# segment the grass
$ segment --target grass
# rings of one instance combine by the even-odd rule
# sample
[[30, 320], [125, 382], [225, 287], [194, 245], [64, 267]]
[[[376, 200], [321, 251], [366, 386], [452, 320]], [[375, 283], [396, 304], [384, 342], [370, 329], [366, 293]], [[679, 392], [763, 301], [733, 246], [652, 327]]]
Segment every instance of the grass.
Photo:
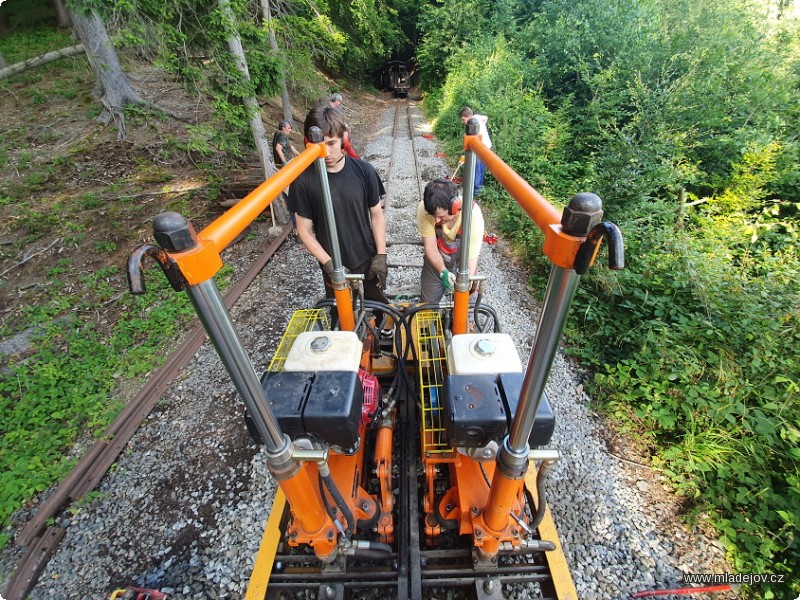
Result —
[[[141, 112], [133, 114], [127, 129], [135, 140], [169, 139], [162, 145], [157, 166], [147, 159], [149, 148], [116, 145], [114, 130], [101, 130], [95, 135], [84, 135], [100, 108], [90, 98], [92, 78], [85, 56], [63, 59], [6, 80], [0, 98], [8, 125], [0, 131], [0, 236], [9, 243], [2, 246], [2, 270], [55, 240], [54, 250], [37, 257], [0, 278], [0, 305], [17, 307], [0, 313], [0, 340], [27, 331], [31, 344], [25, 354], [2, 358], [5, 367], [0, 372], [0, 549], [9, 541], [11, 516], [66, 474], [74, 463], [72, 448], [100, 436], [122, 407], [115, 398], [120, 389], [141, 384], [141, 380], [164, 361], [165, 349], [186, 331], [194, 313], [186, 295], [174, 293], [159, 270], [148, 265], [148, 293], [138, 298], [129, 295], [123, 267], [129, 251], [149, 236], [148, 221], [155, 213], [172, 208], [193, 216], [198, 227], [218, 190], [211, 187], [173, 195], [161, 193], [154, 199], [145, 199], [139, 191], [152, 190], [190, 171], [192, 179], [206, 177], [199, 169], [182, 167], [185, 151], [173, 133], [161, 136], [162, 117]], [[0, 49], [9, 64], [75, 43], [67, 33], [19, 30], [0, 39]], [[234, 269], [225, 269], [217, 278], [221, 289], [228, 286]], [[68, 135], [62, 127], [65, 123], [74, 127]]]
[[[162, 348], [165, 342], [179, 336], [193, 312], [187, 297], [174, 293], [162, 277], [151, 277], [151, 289], [142, 297], [122, 296], [119, 308], [127, 315], [107, 330], [100, 329], [95, 318], [95, 307], [111, 300], [121, 285], [122, 274], [118, 267], [107, 267], [83, 278], [82, 285], [93, 291], [90, 298], [79, 295], [64, 296], [57, 284], [52, 286], [53, 296], [45, 305], [27, 308], [25, 317], [33, 332], [32, 356], [12, 362], [0, 378], [0, 423], [4, 424], [0, 444], [0, 524], [7, 525], [12, 514], [63, 476], [75, 462], [64, 455], [79, 438], [98, 435], [122, 407], [112, 399], [118, 383], [144, 376], [163, 361]], [[49, 275], [55, 279], [63, 277], [69, 267], [63, 265], [50, 270]], [[7, 541], [0, 537], [0, 547]]]

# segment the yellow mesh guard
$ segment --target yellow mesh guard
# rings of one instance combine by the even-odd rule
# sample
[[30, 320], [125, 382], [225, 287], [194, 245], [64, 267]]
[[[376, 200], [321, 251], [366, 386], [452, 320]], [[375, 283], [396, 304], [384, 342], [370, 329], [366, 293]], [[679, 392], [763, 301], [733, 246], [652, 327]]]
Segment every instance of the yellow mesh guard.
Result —
[[290, 350], [297, 336], [302, 333], [315, 330], [326, 331], [330, 329], [329, 319], [327, 313], [324, 309], [303, 309], [294, 312], [288, 324], [276, 351], [268, 367], [268, 371], [273, 372], [282, 371]]
[[444, 426], [443, 403], [443, 387], [446, 368], [446, 350], [440, 314], [436, 311], [421, 311], [414, 319], [415, 327], [414, 331], [418, 354], [418, 365], [420, 400], [422, 415], [422, 458], [437, 454], [451, 453], [451, 449], [447, 443]]

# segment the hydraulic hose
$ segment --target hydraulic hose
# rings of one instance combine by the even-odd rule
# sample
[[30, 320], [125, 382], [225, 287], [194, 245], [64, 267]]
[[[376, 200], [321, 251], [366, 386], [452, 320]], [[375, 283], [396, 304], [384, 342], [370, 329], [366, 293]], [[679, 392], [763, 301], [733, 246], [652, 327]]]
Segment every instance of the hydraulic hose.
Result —
[[482, 300], [483, 292], [483, 286], [479, 284], [477, 291], [477, 295], [473, 307], [473, 319], [476, 327], [481, 333], [485, 332], [483, 328], [479, 326], [479, 312]]
[[327, 496], [324, 491], [324, 487], [323, 480], [321, 474], [318, 477], [318, 481], [319, 491], [327, 512], [332, 521], [336, 522], [336, 516], [333, 505], [329, 501]]
[[319, 474], [334, 501], [345, 517], [348, 527], [348, 529], [351, 535], [355, 533], [355, 520], [353, 515], [340, 493], [329, 471], [327, 475]]
[[[532, 514], [532, 521], [529, 526], [532, 529], [536, 529], [544, 518], [546, 503], [545, 478], [545, 473], [549, 466], [548, 462], [544, 461], [538, 468], [536, 483], [538, 501], [535, 513]], [[528, 491], [528, 499], [532, 504], [532, 497]]]
[[392, 555], [392, 550], [389, 545], [378, 542], [367, 542], [369, 547], [365, 548], [360, 546], [354, 550], [353, 555], [358, 558], [375, 559], [384, 559]]
[[445, 519], [441, 514], [439, 508], [439, 503], [435, 501], [434, 506], [434, 515], [438, 523], [443, 530], [451, 531], [459, 527], [459, 521], [456, 519]]

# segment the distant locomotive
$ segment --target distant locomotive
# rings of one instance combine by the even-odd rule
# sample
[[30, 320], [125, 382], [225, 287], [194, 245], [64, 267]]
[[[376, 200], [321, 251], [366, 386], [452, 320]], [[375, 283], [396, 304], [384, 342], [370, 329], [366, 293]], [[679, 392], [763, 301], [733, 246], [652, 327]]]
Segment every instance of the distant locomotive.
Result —
[[404, 61], [396, 60], [391, 60], [386, 65], [383, 74], [383, 87], [391, 91], [395, 97], [403, 98], [407, 97], [410, 85], [411, 73], [407, 65]]

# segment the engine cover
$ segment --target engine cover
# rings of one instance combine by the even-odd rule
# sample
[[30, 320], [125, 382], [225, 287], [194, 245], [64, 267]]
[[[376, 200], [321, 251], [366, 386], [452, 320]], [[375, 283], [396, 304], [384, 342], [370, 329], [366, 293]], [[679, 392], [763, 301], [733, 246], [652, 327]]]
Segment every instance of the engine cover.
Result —
[[266, 398], [283, 431], [292, 439], [305, 434], [310, 434], [348, 453], [358, 448], [359, 438], [358, 432], [362, 417], [363, 387], [357, 372], [347, 371], [286, 372], [266, 372], [261, 381]]
[[[503, 373], [495, 375], [490, 374], [450, 375], [445, 379], [444, 400], [446, 414], [445, 425], [450, 447], [480, 448], [492, 441], [501, 442], [509, 430], [517, 407], [523, 379], [523, 373]], [[532, 448], [549, 443], [556, 423], [546, 394], [540, 403], [528, 444]]]

